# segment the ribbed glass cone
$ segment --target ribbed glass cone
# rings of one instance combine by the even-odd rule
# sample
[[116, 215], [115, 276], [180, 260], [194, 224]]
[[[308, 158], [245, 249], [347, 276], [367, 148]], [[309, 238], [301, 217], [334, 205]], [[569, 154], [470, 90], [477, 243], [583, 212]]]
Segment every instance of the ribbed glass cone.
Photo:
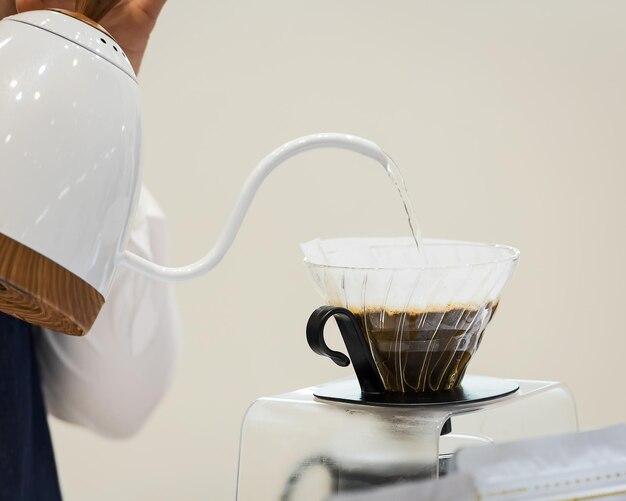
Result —
[[457, 241], [425, 240], [426, 265], [416, 254], [414, 243], [409, 238], [393, 239], [351, 239], [317, 240], [302, 245], [306, 264], [318, 288], [328, 305], [345, 307], [357, 315], [386, 390], [394, 392], [429, 392], [451, 389], [459, 386], [471, 358], [479, 346], [483, 332], [498, 306], [502, 291], [511, 276], [519, 257], [519, 251], [510, 247]]

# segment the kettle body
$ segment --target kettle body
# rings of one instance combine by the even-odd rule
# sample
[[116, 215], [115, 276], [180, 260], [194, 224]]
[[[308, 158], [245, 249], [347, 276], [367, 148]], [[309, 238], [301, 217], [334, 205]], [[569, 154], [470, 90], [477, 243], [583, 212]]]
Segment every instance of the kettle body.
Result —
[[102, 29], [60, 11], [46, 10], [27, 12], [0, 21], [0, 182], [0, 310], [32, 323], [69, 334], [80, 335], [87, 333], [104, 303], [113, 279], [117, 263], [127, 244], [130, 223], [140, 192], [141, 117], [139, 88], [131, 65], [120, 46]]
[[96, 28], [63, 13], [49, 10], [28, 12], [7, 18], [0, 22], [0, 151], [2, 178], [0, 198], [0, 233], [45, 256], [81, 279], [106, 299], [114, 272], [116, 259], [125, 249], [129, 231], [129, 220], [137, 200], [140, 186], [141, 116], [139, 88], [131, 65], [114, 39]]

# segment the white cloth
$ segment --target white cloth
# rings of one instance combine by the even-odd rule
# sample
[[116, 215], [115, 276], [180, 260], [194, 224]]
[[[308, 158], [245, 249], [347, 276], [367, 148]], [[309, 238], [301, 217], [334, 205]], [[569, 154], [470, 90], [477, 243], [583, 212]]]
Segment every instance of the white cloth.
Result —
[[[36, 346], [44, 394], [48, 412], [62, 420], [88, 428], [104, 436], [115, 438], [126, 437], [139, 430], [166, 391], [171, 381], [180, 346], [181, 328], [171, 289], [168, 284], [153, 281], [125, 268], [119, 267], [107, 300], [89, 333], [83, 337], [72, 337], [44, 329]], [[164, 217], [156, 202], [147, 190], [143, 187], [127, 249], [160, 264], [165, 264], [167, 240]]]

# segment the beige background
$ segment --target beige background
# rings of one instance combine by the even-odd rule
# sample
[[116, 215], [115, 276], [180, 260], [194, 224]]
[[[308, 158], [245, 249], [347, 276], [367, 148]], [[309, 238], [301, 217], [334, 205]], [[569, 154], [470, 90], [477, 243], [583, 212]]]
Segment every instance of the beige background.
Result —
[[[626, 3], [619, 1], [544, 0], [396, 1], [351, 0], [208, 2], [173, 0], [166, 6], [141, 74], [145, 111], [145, 181], [163, 206], [171, 228], [172, 264], [185, 264], [203, 255], [217, 236], [246, 175], [262, 156], [291, 137], [318, 131], [347, 131], [373, 139], [392, 155], [404, 173], [425, 236], [506, 243], [522, 249], [522, 259], [470, 371], [506, 377], [563, 380], [577, 396], [583, 428], [626, 421], [626, 406], [620, 385], [624, 370], [624, 214], [626, 111]], [[68, 500], [105, 500], [234, 499], [240, 422], [248, 405], [257, 397], [306, 386], [347, 374], [307, 349], [303, 329], [308, 315], [320, 302], [305, 273], [297, 243], [314, 237], [400, 235], [407, 232], [401, 205], [384, 172], [371, 161], [343, 152], [316, 152], [290, 162], [272, 176], [260, 192], [234, 246], [222, 264], [207, 277], [175, 288], [185, 327], [185, 349], [173, 388], [141, 433], [129, 441], [110, 442], [54, 420], [53, 433], [64, 491]]]

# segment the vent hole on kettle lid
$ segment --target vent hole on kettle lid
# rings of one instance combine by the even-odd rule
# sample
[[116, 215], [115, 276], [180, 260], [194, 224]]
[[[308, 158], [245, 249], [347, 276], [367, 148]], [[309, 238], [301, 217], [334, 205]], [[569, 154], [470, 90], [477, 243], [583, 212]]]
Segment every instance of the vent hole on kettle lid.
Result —
[[118, 52], [118, 48], [115, 46], [113, 46], [113, 49], [117, 52]]
[[107, 42], [105, 39], [101, 38], [100, 41], [104, 44], [108, 43]]

